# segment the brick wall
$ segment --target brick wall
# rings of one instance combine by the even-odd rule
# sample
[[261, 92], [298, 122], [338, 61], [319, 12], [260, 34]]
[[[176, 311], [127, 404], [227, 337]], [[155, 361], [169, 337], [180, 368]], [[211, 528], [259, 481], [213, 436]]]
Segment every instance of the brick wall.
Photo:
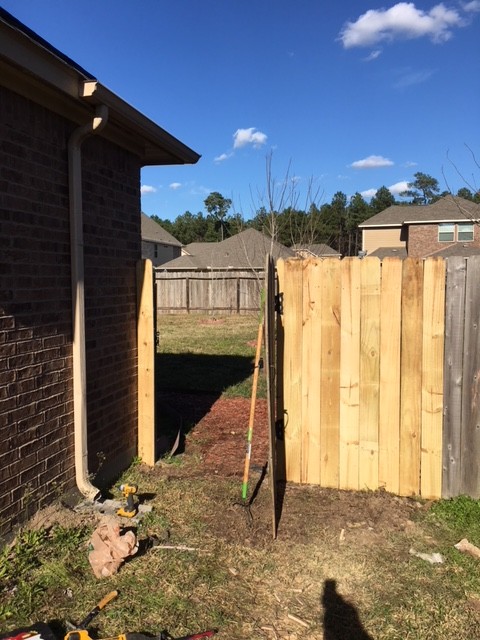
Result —
[[[438, 242], [438, 224], [423, 225], [419, 224], [417, 225], [409, 225], [408, 232], [407, 250], [410, 257], [424, 257], [431, 254], [436, 251], [442, 250], [456, 243]], [[460, 245], [466, 244], [470, 247], [480, 247], [480, 230], [478, 225], [474, 224], [474, 241], [466, 243], [461, 242]], [[469, 222], [467, 219], [465, 222]]]
[[99, 138], [92, 137], [83, 144], [83, 150], [85, 273], [88, 417], [89, 433], [89, 469], [96, 472], [104, 459], [107, 467], [120, 464], [119, 460], [124, 459], [126, 464], [137, 451], [137, 359], [136, 336], [136, 264], [141, 256], [140, 169], [138, 158], [121, 152], [113, 145]]
[[[63, 492], [75, 486], [74, 473], [71, 323], [70, 252], [67, 159], [67, 140], [74, 126], [64, 119], [0, 86], [0, 150], [3, 158], [0, 167], [0, 535]], [[92, 472], [98, 468], [96, 452], [102, 452], [108, 463], [120, 459], [127, 463], [128, 457], [135, 449], [136, 417], [135, 264], [140, 255], [139, 161], [101, 139], [90, 139], [84, 145], [86, 307], [89, 449]]]

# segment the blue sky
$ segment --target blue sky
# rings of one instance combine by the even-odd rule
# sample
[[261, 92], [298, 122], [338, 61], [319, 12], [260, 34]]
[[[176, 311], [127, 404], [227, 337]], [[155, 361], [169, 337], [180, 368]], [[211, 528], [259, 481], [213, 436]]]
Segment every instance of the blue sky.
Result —
[[171, 220], [187, 211], [205, 211], [203, 201], [212, 190], [232, 199], [234, 209], [248, 218], [266, 201], [268, 161], [278, 200], [286, 179], [290, 202], [304, 208], [313, 197], [318, 204], [329, 202], [335, 192], [371, 194], [383, 184], [397, 194], [418, 170], [438, 178], [442, 191], [480, 183], [480, 171], [469, 149], [480, 159], [480, 0], [406, 2], [363, 0], [328, 2], [315, 0], [0, 0], [1, 6], [93, 74], [99, 81], [202, 156], [195, 166], [149, 167], [142, 170], [142, 210]]

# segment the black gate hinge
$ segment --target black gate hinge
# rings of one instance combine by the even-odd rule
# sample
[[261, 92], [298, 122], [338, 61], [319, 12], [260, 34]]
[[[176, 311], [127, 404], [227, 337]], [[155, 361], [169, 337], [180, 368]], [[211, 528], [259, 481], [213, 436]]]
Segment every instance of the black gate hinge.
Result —
[[279, 314], [279, 315], [283, 315], [283, 292], [280, 292], [274, 296], [275, 306], [275, 312]]
[[276, 439], [280, 441], [284, 440], [285, 427], [285, 423], [283, 418], [282, 418], [275, 420], [275, 429]]

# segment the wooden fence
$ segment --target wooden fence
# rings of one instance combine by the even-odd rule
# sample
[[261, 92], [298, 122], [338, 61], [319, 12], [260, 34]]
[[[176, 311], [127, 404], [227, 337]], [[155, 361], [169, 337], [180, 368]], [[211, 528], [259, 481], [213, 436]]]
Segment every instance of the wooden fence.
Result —
[[244, 314], [252, 312], [257, 313], [260, 305], [260, 292], [263, 285], [264, 273], [251, 270], [203, 271], [175, 272], [162, 271], [160, 266], [155, 273], [157, 314], [174, 313], [205, 313]]
[[479, 460], [480, 456], [480, 351], [478, 326], [480, 305], [480, 256], [471, 258], [386, 259], [364, 258], [278, 261], [278, 290], [283, 294], [283, 315], [279, 316], [279, 371], [283, 371], [283, 393], [278, 401], [277, 413], [285, 418], [283, 459], [286, 480], [349, 489], [384, 489], [400, 495], [420, 495], [426, 498], [446, 497], [465, 493], [477, 498], [480, 494]]

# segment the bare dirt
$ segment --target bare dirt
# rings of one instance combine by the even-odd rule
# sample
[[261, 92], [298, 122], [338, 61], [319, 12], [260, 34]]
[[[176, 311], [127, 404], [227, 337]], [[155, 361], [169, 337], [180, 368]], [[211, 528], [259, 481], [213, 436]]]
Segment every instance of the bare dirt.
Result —
[[[269, 451], [267, 400], [256, 400], [248, 489], [247, 504], [241, 499], [241, 487], [244, 471], [246, 447], [246, 435], [250, 417], [251, 403], [249, 399], [237, 398], [214, 398], [193, 394], [169, 394], [171, 408], [188, 421], [203, 415], [186, 436], [180, 454], [183, 464], [162, 464], [151, 473], [168, 480], [179, 478], [216, 478], [220, 481], [212, 486], [212, 509], [204, 515], [210, 531], [227, 542], [240, 539], [248, 543], [261, 544], [272, 539], [274, 520], [271, 486], [267, 470]], [[415, 512], [429, 506], [412, 499], [397, 497], [382, 491], [370, 492], [352, 492], [307, 485], [298, 486], [278, 484], [275, 520], [278, 539], [307, 544], [320, 536], [336, 543], [353, 538], [356, 546], [377, 546], [392, 532], [413, 531]], [[37, 528], [60, 524], [67, 527], [80, 523], [86, 525], [86, 516], [57, 504], [40, 511], [31, 522], [31, 526]], [[236, 495], [232, 496], [225, 492], [221, 479], [238, 480]], [[93, 525], [101, 515], [93, 513], [88, 519]]]
[[[356, 544], [379, 544], [379, 538], [393, 531], [405, 531], [414, 527], [412, 519], [417, 510], [425, 507], [415, 500], [394, 496], [385, 492], [354, 492], [323, 488], [316, 486], [284, 486], [279, 482], [277, 513], [278, 538], [307, 542], [318, 536], [320, 530], [332, 538], [343, 539], [354, 533]], [[172, 475], [193, 474], [197, 476], [216, 476], [220, 478], [238, 478], [238, 502], [241, 503], [241, 486], [244, 470], [246, 450], [246, 439], [251, 407], [251, 399], [235, 398], [218, 398], [186, 437], [184, 453], [186, 466], [171, 470]], [[260, 542], [259, 538], [271, 537], [273, 529], [273, 512], [269, 480], [266, 474], [269, 452], [268, 413], [266, 400], [256, 400], [249, 476], [248, 499], [251, 505], [247, 514], [235, 504], [223, 509], [221, 519], [212, 515], [209, 525], [222, 538], [238, 537], [238, 531], [246, 522], [245, 539]], [[182, 396], [176, 399], [178, 410], [188, 411], [189, 403], [195, 403], [195, 396]]]
[[[169, 409], [184, 425], [190, 425], [179, 452], [173, 458], [160, 460], [154, 468], [140, 466], [130, 472], [150, 494], [154, 511], [168, 522], [171, 544], [186, 544], [202, 549], [197, 562], [205, 562], [211, 552], [213, 572], [227, 570], [226, 584], [213, 582], [206, 592], [203, 586], [197, 616], [204, 615], [205, 628], [210, 624], [211, 611], [221, 610], [224, 617], [219, 637], [297, 640], [398, 640], [400, 636], [433, 640], [434, 638], [460, 637], [462, 639], [476, 637], [471, 629], [478, 629], [478, 596], [473, 592], [452, 595], [437, 576], [442, 569], [420, 567], [418, 573], [410, 573], [413, 557], [408, 553], [412, 545], [424, 551], [438, 551], [438, 544], [417, 516], [430, 505], [413, 499], [396, 497], [383, 491], [350, 492], [307, 485], [277, 485], [280, 507], [276, 515], [277, 537], [273, 542], [273, 517], [270, 476], [265, 471], [270, 444], [267, 431], [267, 406], [264, 400], [256, 400], [247, 507], [241, 499], [250, 399], [214, 397], [200, 394], [169, 394]], [[34, 524], [44, 528], [56, 523], [71, 526], [95, 523], [69, 509], [53, 506], [39, 513]], [[422, 618], [416, 617], [419, 634], [408, 635], [412, 619], [412, 607], [418, 609], [409, 598], [416, 593], [419, 579], [422, 585]], [[165, 555], [154, 554], [136, 558], [136, 566], [143, 567], [142, 572], [160, 571], [158, 563], [168, 562]], [[167, 590], [179, 579], [173, 562], [174, 575], [166, 573], [161, 587]], [[394, 633], [390, 623], [385, 621], [384, 602], [387, 611], [394, 609], [395, 624], [401, 631]], [[176, 615], [169, 619], [168, 612], [162, 609], [162, 624], [173, 628], [178, 622]], [[449, 603], [447, 613], [437, 615], [436, 601]], [[139, 614], [130, 624], [141, 629], [143, 618]], [[433, 620], [442, 625], [442, 631], [432, 635]], [[142, 534], [158, 536], [159, 531], [144, 529]], [[202, 627], [202, 617], [194, 620], [194, 627]], [[459, 631], [458, 611], [461, 611], [463, 625]], [[126, 568], [118, 578], [128, 580]], [[196, 586], [192, 583], [189, 587], [194, 594]]]

